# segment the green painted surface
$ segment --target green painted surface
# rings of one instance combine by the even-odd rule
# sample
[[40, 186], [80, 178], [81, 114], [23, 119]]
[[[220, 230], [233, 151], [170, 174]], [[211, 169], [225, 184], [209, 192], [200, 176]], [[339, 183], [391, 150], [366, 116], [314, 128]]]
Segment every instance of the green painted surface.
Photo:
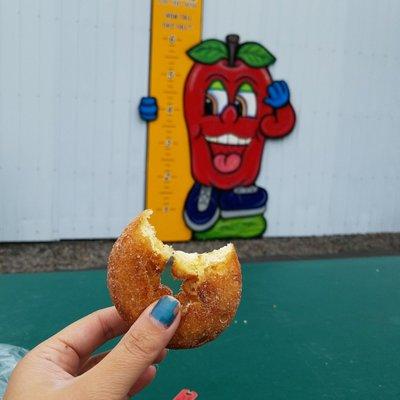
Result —
[[[270, 399], [274, 400], [329, 399], [400, 399], [400, 257], [381, 257], [379, 258], [300, 261], [248, 264], [243, 266], [244, 284], [243, 298], [235, 323], [217, 340], [199, 349], [182, 351], [172, 351], [160, 368], [154, 383], [138, 399], [171, 399], [184, 386], [200, 392], [199, 400], [228, 399]], [[22, 346], [31, 347], [79, 317], [110, 303], [106, 288], [104, 271], [74, 272], [0, 276], [0, 341]]]
[[253, 89], [252, 85], [246, 82], [242, 84], [239, 88], [239, 92], [243, 92], [254, 93], [254, 89]]
[[266, 220], [263, 215], [256, 215], [256, 216], [232, 218], [226, 219], [220, 218], [211, 229], [203, 232], [193, 232], [194, 238], [198, 240], [223, 239], [236, 238], [252, 238], [261, 236], [265, 232], [267, 225]]
[[220, 80], [217, 80], [212, 82], [209, 88], [209, 90], [219, 90], [224, 91], [225, 89], [224, 85], [223, 84]]

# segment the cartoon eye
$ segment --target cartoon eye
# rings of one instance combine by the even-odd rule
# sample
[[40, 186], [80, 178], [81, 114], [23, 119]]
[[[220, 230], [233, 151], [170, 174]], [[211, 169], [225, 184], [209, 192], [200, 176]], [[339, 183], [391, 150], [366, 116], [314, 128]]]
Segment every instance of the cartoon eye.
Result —
[[217, 114], [217, 106], [216, 101], [214, 97], [207, 93], [206, 96], [204, 106], [204, 114], [207, 115], [213, 115]]
[[255, 117], [257, 112], [257, 101], [256, 96], [250, 84], [244, 82], [240, 87], [234, 102], [235, 107], [237, 112], [239, 116], [248, 117]]
[[238, 116], [247, 116], [247, 104], [245, 100], [245, 99], [238, 95], [235, 100], [234, 105], [236, 109]]
[[221, 81], [215, 81], [211, 83], [211, 84], [206, 93], [204, 103], [204, 115], [217, 115], [221, 113], [228, 104], [228, 96], [226, 91]]

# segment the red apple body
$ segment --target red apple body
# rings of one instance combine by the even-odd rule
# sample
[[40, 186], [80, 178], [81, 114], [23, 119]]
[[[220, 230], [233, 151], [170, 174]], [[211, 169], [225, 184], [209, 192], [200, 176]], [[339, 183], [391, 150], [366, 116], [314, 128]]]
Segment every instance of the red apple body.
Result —
[[[263, 102], [267, 94], [267, 87], [273, 82], [269, 72], [266, 68], [254, 68], [237, 59], [234, 66], [229, 66], [227, 60], [221, 60], [211, 65], [198, 63], [194, 64], [186, 80], [184, 92], [184, 111], [189, 137], [191, 153], [191, 166], [193, 178], [201, 184], [227, 190], [235, 187], [252, 185], [255, 181], [260, 169], [264, 144], [266, 137], [281, 137], [289, 133], [293, 128], [295, 121], [295, 113], [290, 103], [281, 108], [275, 109]], [[228, 97], [228, 103], [218, 115], [205, 115], [204, 106], [207, 90], [212, 82], [217, 80], [222, 81]], [[256, 98], [256, 112], [254, 116], [243, 116], [239, 114], [234, 104], [239, 88], [244, 82], [252, 85]], [[222, 135], [233, 135], [238, 138], [245, 139], [246, 144], [229, 144], [217, 143], [212, 138], [222, 137]]]

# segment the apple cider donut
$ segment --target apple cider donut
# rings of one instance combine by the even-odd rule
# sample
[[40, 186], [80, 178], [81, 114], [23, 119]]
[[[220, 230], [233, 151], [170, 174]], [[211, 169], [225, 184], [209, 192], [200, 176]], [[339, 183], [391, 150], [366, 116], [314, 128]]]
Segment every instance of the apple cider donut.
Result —
[[155, 230], [148, 220], [152, 213], [152, 210], [145, 210], [134, 219], [124, 230], [113, 246], [108, 260], [108, 286], [112, 300], [123, 319], [132, 324], [149, 304], [165, 295], [173, 295], [172, 290], [161, 283], [161, 275], [168, 260], [173, 257], [171, 271], [174, 278], [182, 280], [181, 291], [175, 296], [181, 304], [181, 321], [178, 329], [167, 347], [176, 349], [197, 347], [216, 338], [231, 322], [237, 310], [241, 297], [242, 281], [240, 264], [233, 243], [216, 250], [203, 254], [175, 251], [156, 237]]

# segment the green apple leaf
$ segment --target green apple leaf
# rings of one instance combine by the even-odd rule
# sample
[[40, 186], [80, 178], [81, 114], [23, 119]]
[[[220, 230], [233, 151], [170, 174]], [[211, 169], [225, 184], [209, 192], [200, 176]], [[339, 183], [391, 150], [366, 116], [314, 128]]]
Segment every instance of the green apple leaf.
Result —
[[228, 57], [228, 50], [226, 45], [224, 42], [214, 39], [210, 39], [204, 41], [188, 50], [187, 53], [190, 58], [197, 62], [205, 64], [214, 64], [220, 60]]
[[246, 42], [240, 45], [239, 49], [237, 53], [237, 58], [241, 59], [244, 62], [251, 67], [259, 68], [263, 67], [267, 67], [273, 64], [277, 60], [266, 48], [259, 44], [254, 42]]

